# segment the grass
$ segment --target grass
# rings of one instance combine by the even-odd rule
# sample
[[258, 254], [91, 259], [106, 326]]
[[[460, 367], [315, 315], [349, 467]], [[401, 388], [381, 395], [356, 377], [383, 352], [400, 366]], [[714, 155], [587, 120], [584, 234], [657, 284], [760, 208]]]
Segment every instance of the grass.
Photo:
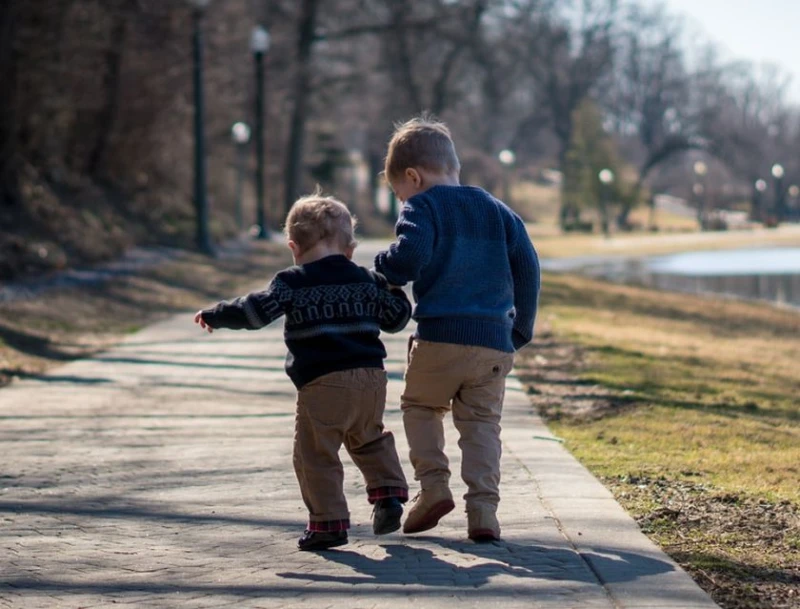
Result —
[[[641, 406], [619, 415], [579, 426], [556, 422], [557, 431], [574, 444], [576, 455], [604, 475], [617, 475], [637, 471], [652, 476], [687, 470], [724, 490], [749, 492], [775, 499], [788, 499], [800, 505], [800, 402], [800, 376], [796, 373], [800, 356], [800, 316], [796, 313], [753, 304], [712, 300], [564, 276], [546, 276], [543, 297], [544, 310], [556, 332], [580, 344], [587, 350], [589, 366], [580, 379], [627, 394]], [[600, 431], [615, 443], [595, 439]]]
[[202, 307], [219, 299], [235, 296], [247, 285], [265, 284], [275, 270], [289, 262], [288, 250], [276, 244], [265, 242], [254, 242], [248, 252], [242, 256], [213, 259], [197, 254], [186, 252], [177, 259], [133, 276], [119, 277], [94, 286], [51, 290], [42, 297], [0, 304], [0, 387], [16, 376], [35, 376], [55, 365], [74, 359], [88, 356], [113, 344], [147, 324], [175, 313]]
[[[723, 607], [791, 607], [791, 590], [800, 585], [800, 374], [800, 314], [763, 305], [675, 294], [563, 275], [544, 276], [541, 320], [558, 339], [579, 346], [582, 363], [568, 371], [576, 386], [589, 389], [593, 394], [615, 396], [616, 407], [603, 417], [552, 415], [550, 426], [579, 460], [606, 483], [649, 535], [684, 565]], [[537, 349], [524, 350], [523, 359], [535, 378]]]

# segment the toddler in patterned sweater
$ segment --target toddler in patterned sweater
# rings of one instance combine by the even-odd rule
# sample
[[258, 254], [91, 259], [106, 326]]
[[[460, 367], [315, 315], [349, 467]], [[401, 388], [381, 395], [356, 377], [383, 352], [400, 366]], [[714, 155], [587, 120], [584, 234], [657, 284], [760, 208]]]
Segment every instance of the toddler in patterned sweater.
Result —
[[335, 199], [317, 194], [297, 200], [287, 217], [286, 234], [296, 265], [278, 273], [266, 289], [197, 312], [194, 321], [210, 332], [218, 328], [258, 330], [285, 315], [286, 371], [298, 390], [293, 461], [303, 500], [309, 512], [309, 523], [297, 546], [302, 550], [322, 550], [348, 543], [349, 513], [343, 489], [343, 468], [338, 456], [342, 443], [365, 478], [369, 503], [373, 504], [373, 532], [378, 535], [398, 530], [408, 489], [391, 432], [384, 431], [383, 416], [385, 407], [387, 378], [383, 363], [386, 353], [379, 331], [400, 332], [410, 320], [411, 306], [402, 289], [392, 288], [382, 275], [356, 265], [351, 259], [356, 246], [353, 218], [345, 205]]

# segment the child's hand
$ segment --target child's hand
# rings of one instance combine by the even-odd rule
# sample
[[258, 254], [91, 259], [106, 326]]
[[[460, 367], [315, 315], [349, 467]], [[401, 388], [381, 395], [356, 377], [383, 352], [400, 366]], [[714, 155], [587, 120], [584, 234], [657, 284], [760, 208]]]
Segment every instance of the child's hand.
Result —
[[208, 331], [209, 333], [213, 333], [213, 328], [208, 325], [202, 318], [202, 311], [198, 311], [194, 318], [194, 322], [200, 325], [204, 329]]

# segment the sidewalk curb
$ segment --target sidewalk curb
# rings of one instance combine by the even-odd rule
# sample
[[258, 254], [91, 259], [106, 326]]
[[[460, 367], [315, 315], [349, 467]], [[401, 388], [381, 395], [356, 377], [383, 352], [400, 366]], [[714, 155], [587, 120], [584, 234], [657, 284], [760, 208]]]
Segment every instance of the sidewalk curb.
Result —
[[[506, 459], [513, 458], [529, 473], [536, 487], [536, 494], [565, 539], [582, 558], [601, 583], [614, 606], [620, 609], [640, 609], [655, 607], [662, 609], [712, 609], [718, 607], [684, 570], [643, 534], [634, 520], [617, 502], [611, 493], [583, 466], [577, 461], [551, 432], [535, 412], [518, 379], [512, 375], [508, 380], [503, 419], [503, 441]], [[594, 557], [610, 550], [631, 553], [669, 564], [672, 568], [666, 573], [651, 574], [641, 565], [626, 563], [617, 566], [614, 561], [598, 561]], [[652, 604], [653, 590], [659, 590], [659, 605]], [[620, 579], [620, 569], [625, 569], [626, 577]], [[636, 576], [631, 578], [631, 568]]]

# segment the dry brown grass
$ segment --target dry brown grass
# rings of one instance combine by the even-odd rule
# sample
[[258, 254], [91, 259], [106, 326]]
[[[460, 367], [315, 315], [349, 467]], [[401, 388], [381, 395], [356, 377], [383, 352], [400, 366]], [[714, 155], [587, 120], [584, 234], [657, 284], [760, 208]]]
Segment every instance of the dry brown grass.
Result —
[[68, 289], [54, 289], [37, 298], [0, 304], [0, 386], [12, 378], [36, 375], [57, 364], [92, 354], [117, 342], [124, 336], [149, 323], [175, 313], [195, 309], [222, 298], [232, 297], [245, 285], [266, 283], [276, 269], [291, 261], [287, 250], [275, 243], [255, 242], [244, 256], [216, 259], [186, 252], [178, 259], [137, 275], [118, 278], [94, 286]]
[[800, 484], [800, 313], [765, 305], [685, 295], [606, 283], [580, 277], [545, 275], [543, 283], [541, 325], [553, 331], [520, 358], [534, 400], [572, 452], [607, 484], [648, 533], [693, 574], [725, 609], [794, 607], [800, 585]]

